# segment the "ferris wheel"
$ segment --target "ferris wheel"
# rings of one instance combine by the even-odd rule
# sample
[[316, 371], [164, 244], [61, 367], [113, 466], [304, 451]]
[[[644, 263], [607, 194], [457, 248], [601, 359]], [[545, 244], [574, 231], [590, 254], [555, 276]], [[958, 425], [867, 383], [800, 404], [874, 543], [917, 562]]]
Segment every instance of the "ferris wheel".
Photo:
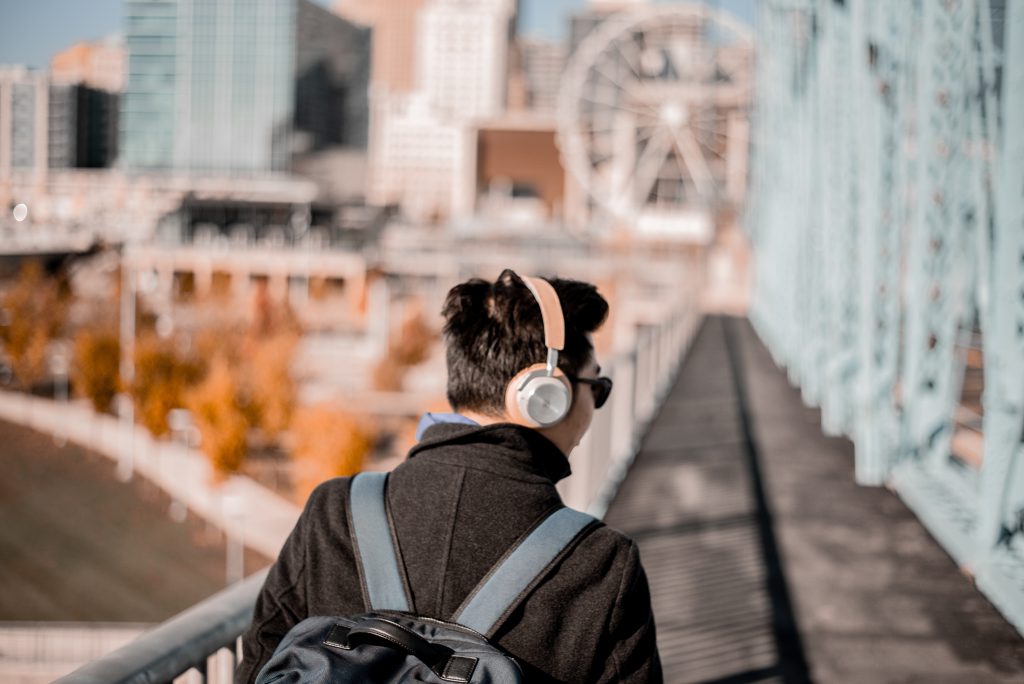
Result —
[[565, 71], [558, 106], [558, 141], [565, 167], [585, 193], [590, 207], [600, 207], [618, 219], [641, 221], [653, 215], [670, 216], [714, 208], [722, 200], [730, 163], [730, 143], [745, 145], [745, 141], [731, 141], [734, 121], [744, 119], [751, 92], [753, 40], [748, 28], [727, 15], [702, 5], [644, 5], [606, 17], [579, 45]]

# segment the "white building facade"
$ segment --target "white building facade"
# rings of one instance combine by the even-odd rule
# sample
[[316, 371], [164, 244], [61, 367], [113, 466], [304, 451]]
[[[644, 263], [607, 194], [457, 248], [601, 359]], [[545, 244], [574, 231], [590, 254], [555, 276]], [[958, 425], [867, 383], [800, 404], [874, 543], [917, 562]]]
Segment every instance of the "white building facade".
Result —
[[436, 0], [419, 13], [418, 82], [428, 96], [431, 106], [440, 113], [451, 118], [464, 120], [497, 115], [504, 109], [507, 86], [508, 54], [515, 8], [509, 0]]
[[416, 83], [412, 93], [391, 93], [375, 90], [371, 100], [372, 113], [370, 147], [370, 202], [399, 204], [408, 218], [419, 221], [447, 219], [472, 213], [474, 204], [475, 145], [474, 122], [504, 112], [507, 88], [509, 47], [516, 7], [512, 0], [432, 0], [421, 9], [417, 17], [416, 56]]
[[377, 204], [399, 204], [410, 219], [417, 220], [439, 220], [471, 212], [473, 208], [473, 185], [466, 179], [472, 179], [475, 172], [473, 143], [475, 138], [471, 129], [441, 116], [431, 108], [425, 93], [377, 96], [374, 101], [374, 118], [372, 122], [370, 201]]

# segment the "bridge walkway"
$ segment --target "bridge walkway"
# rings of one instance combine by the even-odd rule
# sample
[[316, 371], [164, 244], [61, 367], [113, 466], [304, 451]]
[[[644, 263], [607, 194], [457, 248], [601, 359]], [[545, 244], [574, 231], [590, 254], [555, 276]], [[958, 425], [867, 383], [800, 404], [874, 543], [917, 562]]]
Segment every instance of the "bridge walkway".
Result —
[[852, 445], [846, 440], [824, 437], [817, 410], [807, 409], [745, 320], [711, 316], [705, 322], [644, 441], [635, 463], [605, 519], [637, 540], [650, 583], [667, 683], [739, 684], [745, 682], [1024, 682], [1024, 641], [975, 588], [892, 491], [854, 484]]

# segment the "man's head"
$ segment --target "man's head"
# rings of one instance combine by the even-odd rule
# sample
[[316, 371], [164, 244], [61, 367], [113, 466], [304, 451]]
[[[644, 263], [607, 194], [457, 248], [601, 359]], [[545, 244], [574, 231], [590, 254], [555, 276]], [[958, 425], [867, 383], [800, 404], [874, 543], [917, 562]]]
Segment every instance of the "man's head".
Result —
[[[449, 292], [444, 308], [448, 371], [448, 399], [454, 410], [499, 420], [508, 419], [505, 410], [505, 393], [507, 385], [518, 372], [531, 365], [544, 362], [547, 355], [540, 307], [530, 290], [515, 273], [506, 269], [493, 284], [481, 279], [472, 279], [455, 287]], [[550, 282], [559, 298], [565, 323], [565, 348], [559, 355], [559, 368], [571, 377], [593, 377], [598, 370], [590, 335], [599, 328], [607, 316], [608, 304], [592, 284], [567, 279], [551, 278]], [[567, 452], [585, 431], [593, 410], [592, 396], [577, 385], [573, 390], [573, 406], [560, 431], [556, 427], [544, 429], [558, 433], [579, 431], [579, 435], [572, 435], [571, 444], [558, 444]]]

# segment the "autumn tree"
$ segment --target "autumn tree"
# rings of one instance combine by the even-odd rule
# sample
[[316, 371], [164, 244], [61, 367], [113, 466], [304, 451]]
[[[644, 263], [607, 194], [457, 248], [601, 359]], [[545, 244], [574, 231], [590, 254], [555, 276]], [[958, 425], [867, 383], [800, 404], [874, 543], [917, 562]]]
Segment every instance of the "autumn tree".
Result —
[[374, 366], [371, 373], [371, 386], [380, 391], [398, 391], [402, 389], [404, 377], [408, 369], [424, 361], [428, 357], [430, 348], [437, 336], [427, 323], [421, 307], [417, 304], [410, 308], [398, 329], [397, 334], [392, 336], [387, 352]]
[[165, 436], [169, 431], [167, 416], [171, 409], [183, 407], [186, 392], [203, 378], [205, 370], [201, 361], [178, 350], [172, 340], [162, 339], [153, 334], [145, 334], [136, 343], [134, 379], [131, 391], [139, 421], [155, 436]]
[[411, 367], [423, 362], [428, 356], [430, 348], [437, 336], [436, 334], [427, 324], [421, 307], [417, 306], [404, 319], [399, 329], [399, 333], [391, 342], [390, 355], [402, 366]]
[[191, 412], [201, 436], [200, 449], [210, 460], [216, 474], [220, 479], [241, 469], [246, 453], [246, 437], [249, 425], [239, 401], [239, 388], [233, 371], [225, 357], [217, 356], [213, 361], [205, 378], [199, 385], [187, 392], [185, 405]]
[[293, 461], [293, 477], [296, 497], [303, 502], [318, 484], [333, 477], [352, 475], [360, 471], [374, 444], [374, 435], [372, 431], [350, 414], [326, 404], [300, 408], [295, 414], [291, 427], [293, 442], [290, 455]]
[[402, 390], [406, 367], [402, 365], [389, 355], [387, 355], [375, 363], [372, 369], [370, 378], [373, 389], [383, 392], [398, 392]]
[[47, 275], [38, 261], [31, 260], [24, 263], [13, 286], [0, 299], [0, 344], [10, 364], [13, 375], [23, 389], [29, 389], [46, 375], [46, 348], [60, 333], [66, 321], [71, 295], [69, 285], [65, 280]]
[[243, 346], [241, 362], [244, 368], [244, 393], [248, 401], [253, 426], [259, 427], [268, 438], [275, 439], [290, 425], [297, 396], [297, 389], [291, 374], [292, 361], [301, 336], [301, 326], [293, 310], [285, 302], [274, 302], [268, 293], [266, 281], [258, 281], [254, 292], [249, 326]]
[[81, 330], [74, 338], [74, 357], [72, 367], [72, 377], [76, 391], [90, 400], [95, 410], [99, 412], [108, 412], [120, 387], [119, 369], [120, 365], [120, 344], [116, 332], [103, 328]]
[[255, 422], [269, 438], [276, 438], [290, 425], [298, 391], [290, 372], [291, 364], [299, 339], [298, 335], [288, 330], [284, 330], [263, 338], [250, 340], [245, 357], [247, 394], [253, 410]]

